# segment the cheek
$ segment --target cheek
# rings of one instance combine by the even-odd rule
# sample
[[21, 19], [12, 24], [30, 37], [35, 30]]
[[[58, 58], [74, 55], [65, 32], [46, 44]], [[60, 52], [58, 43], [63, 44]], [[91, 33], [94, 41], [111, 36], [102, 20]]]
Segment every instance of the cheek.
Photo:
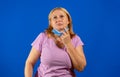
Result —
[[67, 24], [69, 24], [69, 21], [67, 20], [64, 22]]
[[57, 27], [55, 26], [55, 22], [53, 22], [51, 21], [50, 23], [53, 28]]
[[51, 21], [51, 25], [54, 25], [55, 23], [55, 21]]
[[52, 22], [51, 20], [50, 23], [53, 27], [54, 23], [53, 20]]
[[64, 19], [66, 24], [69, 24], [69, 21], [67, 17]]

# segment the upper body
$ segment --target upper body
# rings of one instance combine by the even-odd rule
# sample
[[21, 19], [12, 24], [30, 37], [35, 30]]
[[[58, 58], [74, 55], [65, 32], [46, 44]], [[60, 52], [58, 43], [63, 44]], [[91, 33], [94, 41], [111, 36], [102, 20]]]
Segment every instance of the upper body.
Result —
[[[32, 68], [38, 59], [40, 58], [41, 62], [41, 63], [38, 69], [38, 77], [74, 77], [74, 73], [73, 70], [75, 69], [79, 71], [82, 71], [86, 65], [86, 61], [82, 46], [83, 44], [79, 36], [74, 33], [72, 29], [72, 21], [69, 13], [63, 8], [56, 8], [52, 10], [49, 15], [49, 26], [47, 30], [43, 33], [40, 33], [33, 43], [32, 44], [32, 48], [26, 62], [25, 73], [25, 77], [30, 76], [32, 75], [28, 75], [28, 73], [32, 73]], [[62, 34], [61, 36], [57, 36], [56, 34], [51, 31], [55, 29], [59, 31], [63, 33]], [[68, 25], [69, 30], [65, 30]]]
[[[55, 76], [60, 77], [70, 77], [74, 76], [74, 74], [72, 65], [68, 52], [67, 54], [67, 50], [66, 47], [61, 48], [57, 47], [53, 39], [52, 38], [48, 38], [46, 34], [44, 33], [40, 33], [33, 43], [32, 42], [32, 47], [36, 49], [40, 54], [41, 52], [41, 56], [40, 57], [41, 63], [38, 69], [38, 73], [40, 76], [41, 77], [51, 77]], [[74, 47], [75, 48], [79, 46], [82, 46], [83, 44], [80, 38], [78, 38], [80, 37], [76, 35], [71, 41]]]

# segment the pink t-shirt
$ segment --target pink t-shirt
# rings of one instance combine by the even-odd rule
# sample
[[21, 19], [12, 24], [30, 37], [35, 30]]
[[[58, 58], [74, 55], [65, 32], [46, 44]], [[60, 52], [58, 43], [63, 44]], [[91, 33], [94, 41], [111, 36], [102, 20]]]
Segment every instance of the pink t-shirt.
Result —
[[[41, 62], [38, 68], [38, 77], [73, 77], [74, 71], [73, 73], [72, 65], [69, 55], [67, 52], [65, 47], [62, 49], [58, 48], [53, 40], [53, 39], [46, 37], [48, 36], [44, 33], [40, 33], [37, 38], [33, 41], [32, 46], [33, 47], [38, 50], [41, 54], [40, 58]], [[79, 45], [83, 45], [83, 43], [80, 38], [80, 37], [76, 35], [71, 41], [74, 47], [77, 47]]]

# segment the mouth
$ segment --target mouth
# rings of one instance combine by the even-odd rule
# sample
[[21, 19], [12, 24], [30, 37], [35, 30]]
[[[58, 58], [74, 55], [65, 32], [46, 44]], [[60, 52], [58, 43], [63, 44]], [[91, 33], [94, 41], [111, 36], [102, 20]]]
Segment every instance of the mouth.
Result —
[[57, 22], [58, 27], [59, 26], [63, 25], [63, 22], [59, 21], [61, 22]]
[[56, 23], [56, 27], [57, 26], [60, 28], [57, 30], [62, 31], [63, 31], [64, 27], [63, 29], [64, 25], [63, 22], [60, 22]]
[[64, 24], [60, 23], [57, 23], [58, 26], [62, 26]]

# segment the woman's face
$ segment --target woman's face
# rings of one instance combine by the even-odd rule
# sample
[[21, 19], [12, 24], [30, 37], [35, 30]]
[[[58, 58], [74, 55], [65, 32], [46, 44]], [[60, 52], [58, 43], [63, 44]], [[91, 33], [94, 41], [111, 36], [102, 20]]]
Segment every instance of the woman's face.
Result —
[[67, 28], [68, 23], [69, 25], [68, 17], [65, 12], [64, 12], [61, 10], [55, 10], [51, 15], [51, 16], [50, 20], [51, 18], [50, 22], [51, 26], [56, 29], [60, 31], [62, 31], [66, 26]]

